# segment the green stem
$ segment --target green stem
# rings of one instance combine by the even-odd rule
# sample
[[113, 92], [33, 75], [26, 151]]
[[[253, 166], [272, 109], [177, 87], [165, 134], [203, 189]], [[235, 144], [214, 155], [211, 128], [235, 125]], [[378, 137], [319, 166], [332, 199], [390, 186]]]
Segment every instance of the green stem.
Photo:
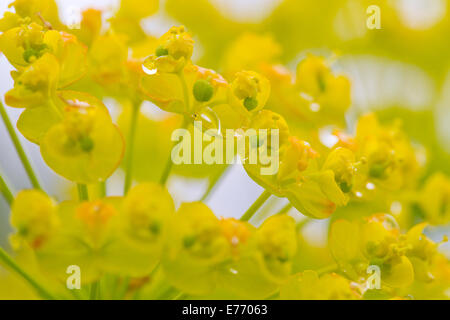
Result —
[[99, 289], [100, 289], [99, 285], [99, 281], [96, 281], [92, 283], [90, 289], [90, 295], [89, 300], [96, 300], [98, 299]]
[[181, 292], [180, 292], [173, 298], [171, 299], [174, 300], [185, 300], [188, 296], [188, 294]]
[[218, 183], [226, 174], [229, 168], [229, 165], [227, 165], [224, 169], [219, 171], [209, 182], [208, 188], [200, 200], [201, 201], [205, 201], [210, 197], [213, 192], [217, 187]]
[[2, 102], [0, 100], [0, 113], [7, 130], [14, 145], [17, 153], [28, 176], [32, 185], [36, 189], [42, 189], [40, 185], [36, 175], [21, 144], [19, 139], [9, 118]]
[[78, 189], [79, 199], [81, 201], [88, 201], [89, 197], [88, 196], [88, 189], [86, 185], [84, 184], [77, 184]]
[[14, 199], [14, 197], [10, 189], [7, 184], [4, 180], [2, 176], [0, 174], [0, 191], [3, 195], [5, 199], [11, 207], [11, 205]]
[[107, 192], [107, 188], [106, 181], [102, 181], [101, 183], [100, 181], [99, 188], [99, 194], [100, 198], [102, 198], [106, 197]]
[[40, 296], [44, 299], [55, 300], [54, 296], [49, 292], [35, 280], [27, 273], [5, 252], [3, 248], [0, 247], [0, 262], [1, 262], [19, 275], [31, 285], [38, 294]]
[[312, 221], [312, 219], [308, 217], [305, 216], [304, 219], [297, 223], [296, 228], [297, 232], [300, 232], [308, 223]]
[[133, 174], [132, 175], [133, 160], [134, 146], [138, 120], [141, 103], [139, 102], [132, 105], [132, 112], [128, 132], [126, 144], [126, 158], [125, 171], [124, 194], [126, 194], [131, 186], [132, 182]]
[[272, 194], [266, 190], [258, 197], [258, 198], [243, 215], [240, 219], [242, 221], [249, 221], [251, 218], [270, 196]]
[[276, 214], [280, 214], [279, 215], [287, 213], [293, 206], [291, 203], [289, 203], [285, 205], [281, 210], [276, 213]]
[[[161, 185], [165, 185], [169, 176], [173, 165], [172, 156], [172, 150], [178, 143], [176, 140], [173, 144], [171, 149], [162, 174], [160, 179], [160, 183]], [[189, 118], [185, 117], [181, 128], [186, 130], [190, 123]]]
[[[191, 111], [190, 110], [190, 103], [189, 92], [186, 81], [184, 75], [183, 70], [179, 71], [177, 75], [180, 81], [183, 90], [184, 100], [187, 112]], [[175, 146], [177, 142], [175, 142], [172, 147], [167, 161], [161, 177], [160, 179], [160, 183], [161, 185], [165, 185], [170, 174], [173, 164], [171, 156], [173, 147]], [[182, 126], [182, 128], [186, 128], [189, 124], [189, 119], [186, 115], [185, 117]]]

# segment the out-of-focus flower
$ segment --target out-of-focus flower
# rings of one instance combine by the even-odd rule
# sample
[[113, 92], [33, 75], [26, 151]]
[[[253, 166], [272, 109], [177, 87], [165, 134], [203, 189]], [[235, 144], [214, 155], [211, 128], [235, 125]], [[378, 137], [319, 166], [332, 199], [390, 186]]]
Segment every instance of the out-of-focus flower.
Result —
[[18, 250], [22, 245], [22, 241], [34, 249], [38, 249], [46, 244], [55, 233], [60, 223], [57, 213], [57, 205], [46, 194], [38, 190], [23, 190], [15, 198], [11, 211], [11, 225], [16, 229], [16, 233], [12, 234], [11, 241], [13, 245]]
[[440, 173], [436, 173], [427, 180], [424, 187], [423, 187], [419, 201], [420, 206], [422, 207], [425, 215], [425, 219], [432, 224], [437, 225], [444, 224], [450, 221], [450, 180], [444, 175]]
[[304, 300], [349, 300], [360, 299], [361, 295], [358, 289], [352, 285], [351, 281], [341, 276], [333, 273], [320, 276], [314, 271], [308, 270], [293, 276], [286, 284], [281, 287], [280, 294], [281, 299]]

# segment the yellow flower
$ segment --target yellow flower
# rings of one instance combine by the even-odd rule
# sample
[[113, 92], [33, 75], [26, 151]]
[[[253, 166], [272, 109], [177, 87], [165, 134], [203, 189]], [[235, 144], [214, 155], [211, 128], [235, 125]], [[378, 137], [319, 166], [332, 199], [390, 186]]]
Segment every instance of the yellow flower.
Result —
[[437, 173], [428, 178], [423, 188], [418, 202], [423, 209], [425, 215], [425, 219], [432, 224], [437, 225], [444, 224], [450, 221], [450, 181], [447, 176], [441, 173]]
[[72, 104], [68, 103], [64, 111], [62, 121], [52, 126], [46, 133], [41, 142], [41, 154], [44, 160], [55, 172], [72, 181], [83, 183], [92, 183], [102, 181], [108, 178], [118, 166], [123, 156], [124, 146], [123, 138], [117, 127], [113, 124], [109, 115], [105, 109], [88, 104]]
[[254, 112], [261, 110], [265, 105], [270, 94], [270, 83], [266, 78], [255, 72], [251, 71], [241, 71], [237, 73], [231, 85], [232, 99], [232, 105], [242, 111], [241, 112], [249, 111]]
[[405, 288], [412, 284], [414, 280], [414, 270], [412, 262], [408, 253], [410, 249], [410, 245], [403, 240], [404, 236], [400, 236], [400, 231], [396, 222], [392, 216], [384, 214], [377, 214], [367, 218], [363, 221], [350, 222], [343, 220], [338, 220], [333, 223], [331, 228], [329, 242], [331, 252], [336, 261], [349, 277], [355, 280], [368, 277], [366, 270], [369, 265], [377, 265], [380, 269], [381, 281], [383, 285], [389, 288]]
[[286, 284], [281, 287], [280, 294], [281, 299], [306, 300], [347, 300], [360, 299], [361, 295], [358, 289], [354, 287], [354, 283], [343, 277], [334, 273], [319, 276], [315, 271], [307, 270], [299, 274], [294, 275]]
[[23, 18], [28, 17], [34, 22], [42, 24], [46, 27], [52, 26], [51, 27], [59, 29], [63, 27], [59, 19], [58, 8], [54, 0], [16, 0], [8, 6], [10, 7], [14, 7], [17, 14]]
[[9, 106], [21, 108], [31, 108], [46, 105], [51, 97], [56, 91], [60, 73], [59, 63], [53, 55], [46, 53], [23, 71], [24, 72], [16, 75], [14, 88], [7, 92], [5, 96], [5, 101]]
[[296, 84], [300, 91], [310, 96], [317, 105], [313, 111], [321, 113], [328, 116], [332, 119], [340, 120], [345, 112], [349, 107], [351, 102], [350, 91], [350, 83], [348, 79], [341, 75], [334, 75], [324, 59], [313, 55], [308, 55], [304, 60], [300, 62], [297, 68]]
[[80, 24], [80, 28], [78, 29], [71, 30], [72, 32], [80, 41], [89, 46], [91, 46], [93, 42], [100, 34], [101, 29], [102, 25], [102, 12], [99, 10], [90, 8], [83, 11]]
[[178, 211], [171, 221], [168, 238], [167, 247], [163, 255], [162, 264], [164, 272], [171, 283], [178, 288], [186, 292], [194, 294], [203, 294], [211, 292], [217, 284], [217, 278], [220, 264], [231, 258], [232, 249], [227, 238], [221, 231], [221, 224], [219, 220], [207, 206], [199, 202], [182, 204]]
[[241, 70], [253, 70], [260, 71], [265, 65], [274, 62], [280, 55], [282, 50], [280, 45], [269, 35], [262, 35], [249, 32], [245, 32], [240, 36], [229, 46], [224, 55], [223, 64], [224, 74], [227, 78], [232, 76]]
[[154, 70], [161, 73], [176, 73], [181, 71], [185, 65], [189, 63], [193, 52], [194, 42], [191, 37], [186, 31], [184, 26], [173, 27], [159, 39], [159, 45], [154, 54], [148, 57], [144, 63], [144, 66], [149, 70]]
[[144, 245], [148, 243], [160, 241], [163, 234], [167, 233], [167, 221], [174, 212], [174, 205], [171, 197], [167, 190], [157, 184], [145, 183], [136, 186], [130, 190], [125, 199], [123, 204], [125, 221], [125, 229], [129, 237], [133, 240]]
[[20, 247], [20, 240], [25, 241], [28, 245], [34, 249], [38, 249], [45, 245], [51, 237], [55, 234], [60, 222], [57, 213], [57, 208], [54, 202], [46, 194], [41, 191], [35, 190], [24, 190], [17, 194], [11, 209], [11, 224], [18, 231], [12, 236], [11, 241], [15, 247]]
[[277, 177], [281, 181], [286, 180], [293, 177], [296, 181], [300, 178], [300, 174], [307, 169], [311, 160], [316, 159], [319, 155], [310, 145], [308, 142], [301, 140], [294, 136], [290, 136], [289, 139], [289, 144], [285, 146], [285, 149], [281, 158], [280, 170]]
[[143, 2], [139, 0], [121, 0], [120, 5], [119, 11], [117, 12], [116, 16], [121, 17], [125, 17], [138, 20], [146, 17], [151, 15], [156, 12], [158, 8], [159, 2], [155, 0], [149, 0]]
[[407, 137], [398, 125], [386, 126], [381, 126], [376, 118], [375, 114], [368, 114], [359, 118], [357, 127], [356, 138], [358, 146], [357, 158], [366, 158], [367, 164], [364, 166], [367, 178], [366, 180], [371, 181], [378, 185], [390, 190], [399, 188], [408, 184], [408, 182], [413, 181], [419, 172], [420, 167], [416, 155], [415, 151]]
[[220, 275], [220, 283], [226, 289], [243, 298], [254, 297], [261, 298], [266, 298], [275, 292], [280, 285], [287, 279], [291, 272], [293, 259], [297, 250], [297, 243], [294, 218], [285, 215], [275, 215], [265, 220], [264, 222], [248, 240], [246, 244], [240, 248], [240, 254], [238, 259], [232, 261], [227, 267], [223, 269]]
[[118, 214], [115, 208], [111, 205], [100, 200], [89, 202], [81, 203], [77, 208], [75, 214], [75, 218], [81, 221], [84, 227], [85, 227], [90, 238], [91, 243], [94, 247], [98, 248], [104, 240], [105, 231], [110, 223], [111, 218]]

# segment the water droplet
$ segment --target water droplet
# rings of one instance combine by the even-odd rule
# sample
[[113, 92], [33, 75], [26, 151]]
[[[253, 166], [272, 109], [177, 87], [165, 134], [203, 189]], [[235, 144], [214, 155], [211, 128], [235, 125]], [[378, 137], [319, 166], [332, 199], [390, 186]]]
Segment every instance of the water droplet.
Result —
[[146, 73], [148, 75], [153, 75], [157, 73], [157, 69], [156, 68], [154, 69], [149, 69], [143, 65], [142, 68], [145, 74]]
[[238, 274], [238, 271], [232, 268], [231, 267], [229, 271], [233, 274]]
[[311, 103], [310, 106], [310, 110], [314, 112], [316, 112], [320, 111], [320, 107], [321, 108], [319, 104], [317, 103]]
[[402, 206], [400, 202], [399, 201], [395, 201], [391, 203], [390, 210], [392, 214], [396, 215], [400, 214], [402, 210]]
[[374, 190], [375, 189], [375, 185], [373, 183], [369, 182], [366, 184], [366, 188], [369, 190]]

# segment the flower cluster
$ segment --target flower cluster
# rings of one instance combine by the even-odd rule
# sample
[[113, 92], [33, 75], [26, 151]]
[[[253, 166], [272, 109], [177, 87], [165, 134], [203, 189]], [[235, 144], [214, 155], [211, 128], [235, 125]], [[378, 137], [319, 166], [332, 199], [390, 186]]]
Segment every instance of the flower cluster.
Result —
[[[79, 200], [58, 201], [38, 188], [20, 191], [14, 198], [1, 178], [0, 190], [10, 202], [13, 233], [9, 240], [15, 253], [15, 261], [0, 248], [0, 264], [25, 275], [33, 291], [30, 296], [65, 298], [111, 298], [162, 299], [188, 297], [206, 298], [361, 299], [423, 297], [447, 298], [450, 281], [450, 265], [436, 243], [423, 233], [427, 225], [444, 225], [450, 221], [450, 179], [442, 173], [426, 174], [425, 151], [410, 139], [399, 121], [385, 123], [374, 113], [360, 115], [353, 131], [344, 117], [351, 104], [351, 80], [334, 69], [331, 59], [310, 54], [306, 55], [292, 72], [280, 63], [281, 46], [268, 36], [245, 33], [226, 50], [219, 72], [198, 65], [193, 61], [194, 39], [184, 26], [173, 27], [159, 38], [147, 36], [139, 22], [156, 11], [158, 1], [122, 0], [118, 12], [105, 24], [102, 20], [102, 11], [90, 9], [83, 12], [80, 29], [72, 30], [60, 22], [54, 0], [17, 0], [12, 3], [16, 13], [6, 12], [0, 23], [0, 50], [15, 69], [11, 74], [15, 86], [5, 94], [6, 105], [23, 109], [16, 126], [25, 138], [39, 147], [43, 160], [56, 173], [78, 186]], [[171, 152], [169, 140], [172, 131], [180, 127], [194, 132], [199, 121], [203, 130], [217, 132], [211, 139], [238, 139], [226, 135], [227, 129], [277, 129], [277, 144], [268, 136], [259, 136], [240, 154], [246, 174], [265, 191], [240, 219], [219, 217], [202, 201], [183, 203], [178, 207], [165, 185], [171, 172], [184, 176], [209, 179], [211, 189], [226, 168], [223, 164], [175, 165], [164, 161]], [[301, 223], [287, 213], [292, 207], [306, 219], [329, 219], [330, 225], [327, 247], [328, 257], [317, 258], [305, 244]], [[267, 164], [245, 162], [249, 154], [264, 148], [279, 159], [276, 172], [262, 174]], [[106, 180], [120, 167], [125, 172], [124, 193], [119, 196], [107, 196], [104, 190]], [[288, 201], [286, 210], [259, 216], [261, 224], [257, 224], [258, 210], [271, 195]], [[68, 266], [77, 265], [81, 271], [81, 290], [78, 294], [65, 288]], [[144, 100], [171, 114], [163, 120], [150, 120], [140, 110]], [[104, 104], [105, 98], [114, 99], [121, 108], [117, 124]], [[367, 271], [374, 266], [380, 271], [379, 288], [367, 286], [372, 279]], [[325, 143], [323, 134], [334, 143]], [[24, 162], [29, 174], [32, 168]]]

